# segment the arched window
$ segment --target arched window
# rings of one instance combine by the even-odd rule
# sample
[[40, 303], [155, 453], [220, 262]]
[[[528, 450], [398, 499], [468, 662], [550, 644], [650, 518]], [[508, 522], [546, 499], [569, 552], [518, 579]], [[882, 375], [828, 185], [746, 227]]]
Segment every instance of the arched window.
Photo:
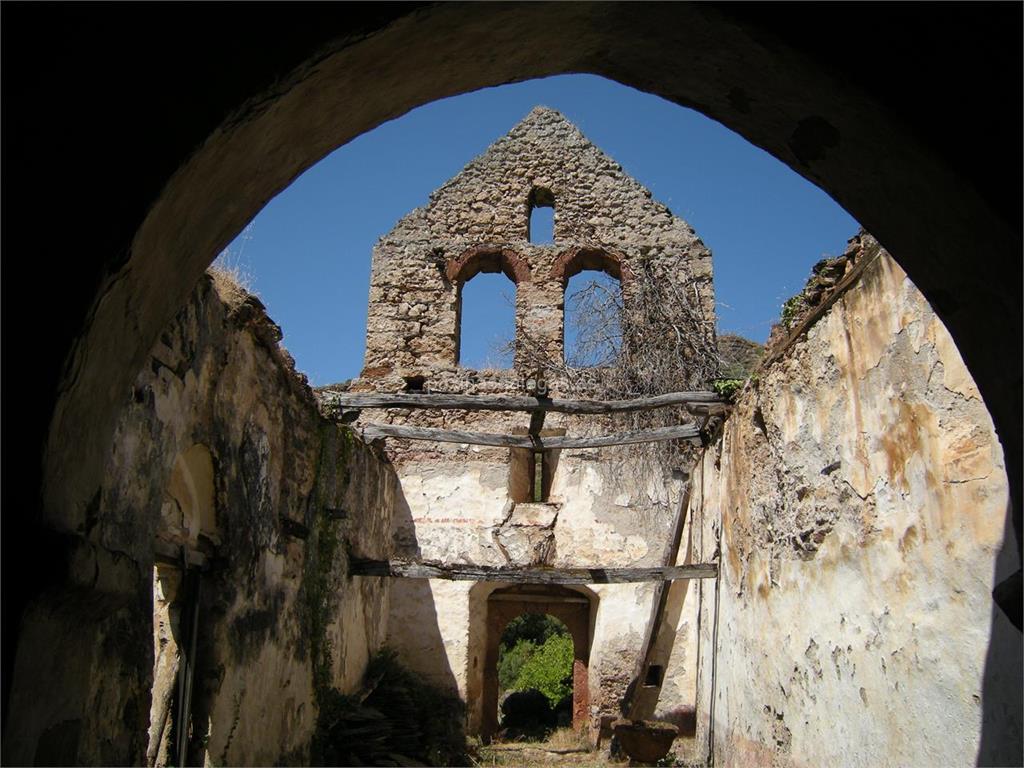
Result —
[[457, 286], [456, 313], [455, 362], [464, 367], [478, 369], [506, 369], [512, 367], [515, 332], [515, 288], [519, 283], [530, 280], [529, 264], [512, 250], [490, 245], [479, 245], [450, 260], [445, 269], [446, 277]]
[[567, 281], [564, 302], [564, 360], [571, 367], [580, 368], [612, 365], [622, 347], [622, 316], [623, 310], [622, 287], [619, 279], [603, 271], [589, 269], [578, 272]]
[[565, 289], [563, 308], [563, 346], [565, 362], [572, 367], [592, 367], [610, 365], [618, 355], [622, 347], [622, 327], [624, 304], [622, 285], [631, 279], [631, 273], [621, 254], [600, 248], [582, 246], [571, 248], [560, 254], [552, 268], [551, 277], [561, 281]]
[[554, 235], [554, 213], [555, 199], [551, 191], [545, 188], [536, 187], [531, 191], [528, 201], [528, 220], [527, 239], [531, 244], [553, 244], [555, 240]]
[[512, 367], [515, 330], [515, 284], [500, 273], [480, 274], [458, 286], [458, 336], [456, 348], [456, 362], [463, 367], [475, 369], [507, 369]]

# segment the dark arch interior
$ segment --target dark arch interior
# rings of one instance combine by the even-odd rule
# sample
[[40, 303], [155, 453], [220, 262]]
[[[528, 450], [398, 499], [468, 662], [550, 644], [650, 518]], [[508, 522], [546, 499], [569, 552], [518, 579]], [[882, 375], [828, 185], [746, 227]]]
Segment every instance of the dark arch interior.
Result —
[[[217, 19], [198, 7], [79, 8], [8, 5], [3, 10], [5, 215], [5, 258], [4, 285], [20, 294], [41, 287], [39, 264], [59, 265], [61, 279], [45, 283], [46, 320], [27, 333], [21, 323], [6, 323], [5, 358], [32, 375], [7, 379], [7, 404], [18, 408], [17, 452], [6, 429], [6, 484], [4, 525], [4, 693], [8, 688], [19, 615], [31, 594], [65, 578], [68, 536], [88, 531], [90, 501], [112, 432], [115, 410], [155, 339], [210, 261], [271, 196], [331, 149], [421, 103], [487, 85], [575, 70], [597, 73], [697, 109], [729, 126], [818, 184], [877, 236], [918, 285], [947, 325], [981, 390], [1004, 445], [1020, 551], [1021, 393], [1021, 116], [1020, 5], [966, 6], [802, 6], [787, 13], [775, 7], [666, 4], [644, 8], [613, 4], [315, 6], [302, 15], [263, 5], [248, 10], [243, 35], [235, 17]], [[967, 120], [948, 120], [951, 93]], [[95, 115], [77, 122], [69, 141], [67, 115]], [[1020, 606], [1019, 587], [1004, 604]]]

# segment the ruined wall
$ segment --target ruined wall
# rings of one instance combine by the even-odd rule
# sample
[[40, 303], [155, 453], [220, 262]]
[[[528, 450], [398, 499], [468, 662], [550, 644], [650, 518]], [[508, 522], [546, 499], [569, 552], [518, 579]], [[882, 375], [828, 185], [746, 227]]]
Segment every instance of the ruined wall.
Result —
[[[660, 268], [668, 279], [688, 288], [694, 310], [712, 330], [715, 316], [710, 253], [686, 222], [676, 217], [556, 111], [538, 106], [513, 128], [432, 195], [427, 205], [408, 214], [374, 247], [363, 383], [390, 392], [402, 388], [404, 376], [423, 375], [437, 391], [450, 384], [445, 377], [458, 370], [459, 286], [480, 272], [503, 272], [516, 286], [517, 343], [522, 343], [524, 329], [553, 358], [561, 360], [565, 279], [582, 269], [601, 269], [620, 277], [627, 292], [631, 275], [645, 264]], [[528, 242], [529, 214], [534, 205], [554, 205], [554, 245], [538, 245]]]
[[[358, 683], [368, 655], [382, 644], [386, 630], [386, 582], [347, 579], [344, 537], [363, 551], [382, 555], [398, 484], [391, 467], [344, 429], [322, 420], [310, 391], [279, 344], [281, 335], [258, 301], [206, 276], [152, 351], [148, 367], [139, 374], [121, 418], [101, 489], [92, 506], [88, 536], [67, 542], [73, 552], [69, 583], [43, 596], [26, 614], [25, 637], [16, 667], [4, 747], [4, 762], [84, 764], [174, 763], [165, 745], [148, 745], [150, 731], [158, 735], [178, 665], [175, 643], [183, 641], [181, 570], [174, 562], [186, 545], [192, 562], [202, 563], [191, 760], [216, 764], [279, 764], [305, 761], [317, 716], [317, 689], [330, 685], [349, 691]], [[61, 696], [35, 697], [38, 686], [52, 686]], [[154, 585], [155, 557], [162, 577]]]
[[[598, 269], [620, 279], [627, 309], [635, 296], [637, 275], [647, 270], [686, 296], [695, 333], [714, 338], [714, 305], [710, 254], [688, 224], [677, 218], [556, 111], [538, 107], [380, 240], [373, 253], [365, 367], [353, 391], [399, 392], [414, 386], [427, 391], [472, 394], [523, 394], [523, 378], [539, 365], [546, 366], [551, 396], [602, 396], [600, 369], [588, 375], [561, 370], [566, 280], [583, 269]], [[387, 439], [387, 450], [401, 479], [403, 495], [394, 516], [393, 557], [484, 565], [635, 566], [658, 564], [682, 487], [668, 466], [637, 449], [561, 450], [553, 460], [553, 473], [546, 504], [523, 503], [522, 457], [507, 449]], [[487, 601], [471, 599], [469, 583], [396, 581], [392, 586], [389, 640], [412, 668], [470, 698], [470, 729], [481, 721], [475, 694], [481, 684], [484, 640], [470, 628]], [[600, 597], [590, 661], [592, 715], [616, 712], [635, 663], [652, 596], [650, 585], [613, 585], [594, 588]], [[458, 365], [461, 287], [480, 272], [500, 272], [516, 285], [516, 365], [510, 370], [469, 370]], [[388, 423], [507, 434], [528, 431], [529, 414], [390, 410], [364, 410], [355, 424]], [[573, 435], [609, 434], [627, 429], [621, 420], [548, 415], [543, 429]], [[528, 231], [531, 206], [554, 204], [554, 243], [530, 244]]]
[[[706, 451], [694, 479], [695, 548], [702, 560], [716, 559], [720, 540], [721, 582], [701, 582], [699, 743], [707, 745], [712, 726], [716, 765], [928, 765], [1018, 764], [1020, 759], [1021, 636], [991, 602], [991, 587], [1019, 566], [1008, 521], [1008, 494], [1002, 453], [989, 416], [952, 340], [923, 297], [877, 243], [864, 234], [856, 244], [867, 264], [860, 280], [745, 389], [718, 442]], [[1015, 751], [998, 755], [989, 744], [996, 732]]]

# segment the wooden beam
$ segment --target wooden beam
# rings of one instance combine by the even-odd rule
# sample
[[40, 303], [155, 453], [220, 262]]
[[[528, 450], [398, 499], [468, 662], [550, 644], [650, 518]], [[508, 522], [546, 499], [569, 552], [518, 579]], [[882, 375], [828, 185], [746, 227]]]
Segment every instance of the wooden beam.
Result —
[[[628, 689], [623, 708], [626, 717], [632, 719], [637, 718], [640, 698], [640, 690], [646, 679], [648, 670], [653, 662], [657, 638], [663, 622], [669, 594], [669, 583], [661, 582], [656, 585], [652, 611], [646, 629], [646, 636], [634, 675], [634, 685]], [[664, 554], [664, 565], [669, 566], [674, 565], [677, 560], [689, 505], [690, 487], [689, 482], [685, 489], [675, 516]]]
[[582, 597], [569, 597], [557, 595], [521, 594], [508, 594], [498, 593], [487, 596], [488, 601], [504, 602], [523, 602], [546, 603], [573, 604], [582, 604], [589, 605], [590, 601], [586, 598]]
[[544, 423], [547, 411], [543, 410], [532, 411], [528, 433], [532, 437], [539, 437], [542, 428]]
[[470, 581], [494, 581], [521, 584], [594, 584], [650, 582], [683, 579], [716, 578], [717, 564], [693, 564], [682, 566], [639, 568], [606, 568], [596, 567], [540, 568], [500, 567], [469, 565], [445, 565], [437, 563], [422, 563], [393, 560], [374, 560], [351, 558], [349, 575]]
[[554, 412], [581, 415], [621, 413], [692, 404], [716, 404], [728, 402], [714, 392], [706, 391], [670, 393], [656, 396], [622, 400], [603, 401], [536, 398], [527, 396], [514, 396], [468, 395], [441, 393], [403, 393], [393, 394], [371, 393], [326, 393], [321, 396], [325, 402], [347, 409], [382, 408], [409, 408], [490, 411]]
[[697, 426], [690, 424], [627, 432], [612, 435], [592, 437], [537, 436], [527, 435], [503, 435], [407, 426], [370, 424], [357, 430], [366, 442], [385, 437], [465, 444], [524, 448], [541, 450], [550, 449], [593, 448], [681, 439], [700, 439], [700, 432]]

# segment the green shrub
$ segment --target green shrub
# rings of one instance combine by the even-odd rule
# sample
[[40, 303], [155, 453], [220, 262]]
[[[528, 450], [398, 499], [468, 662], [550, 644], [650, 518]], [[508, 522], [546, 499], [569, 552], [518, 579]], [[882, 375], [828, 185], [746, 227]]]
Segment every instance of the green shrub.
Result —
[[722, 397], [732, 400], [735, 396], [742, 388], [745, 383], [746, 379], [717, 379], [712, 382], [712, 388], [714, 392]]
[[535, 644], [527, 639], [519, 639], [511, 649], [506, 650], [502, 649], [497, 666], [499, 685], [500, 690], [504, 691], [513, 689], [523, 667], [536, 650]]
[[801, 292], [785, 301], [782, 306], [781, 319], [787, 330], [789, 329], [796, 318], [807, 306], [804, 296]]
[[562, 622], [548, 615], [535, 613], [527, 613], [517, 617], [509, 622], [502, 634], [501, 643], [506, 650], [514, 646], [519, 639], [526, 639], [538, 646], [543, 644], [549, 637], [559, 634], [567, 634], [568, 630]]
[[552, 636], [532, 653], [523, 665], [512, 690], [523, 690], [536, 689], [545, 695], [553, 707], [572, 692], [573, 644], [572, 638], [567, 633]]

